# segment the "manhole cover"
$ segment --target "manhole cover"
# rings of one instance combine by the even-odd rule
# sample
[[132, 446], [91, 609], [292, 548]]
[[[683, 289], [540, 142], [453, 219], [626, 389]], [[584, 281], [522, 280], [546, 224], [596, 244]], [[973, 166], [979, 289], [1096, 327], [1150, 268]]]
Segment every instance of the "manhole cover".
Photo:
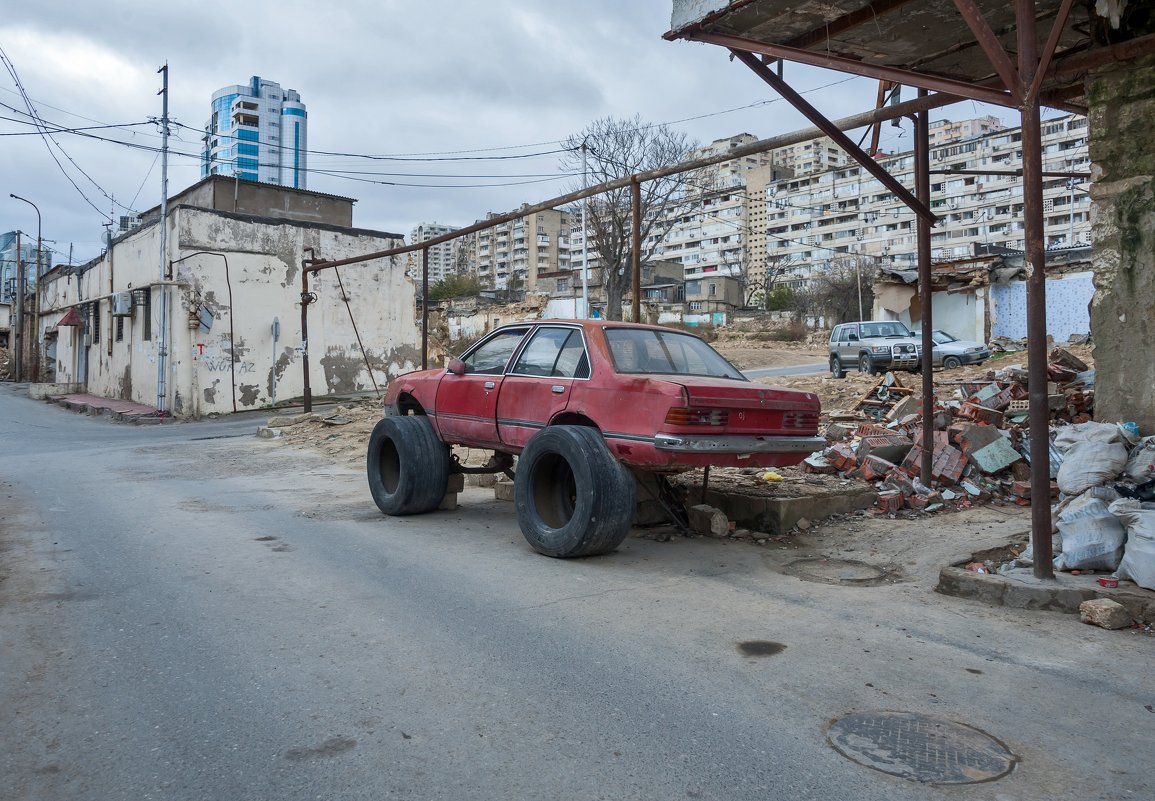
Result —
[[887, 570], [861, 562], [852, 560], [828, 559], [815, 558], [795, 561], [785, 567], [786, 573], [807, 581], [831, 584], [841, 584], [865, 586], [882, 583], [891, 575]]
[[918, 782], [940, 785], [971, 784], [999, 779], [1011, 771], [1018, 760], [1002, 743], [978, 729], [955, 722], [913, 713], [895, 712], [866, 712], [850, 714], [834, 722], [828, 733], [830, 744], [842, 755], [861, 765], [892, 775]]

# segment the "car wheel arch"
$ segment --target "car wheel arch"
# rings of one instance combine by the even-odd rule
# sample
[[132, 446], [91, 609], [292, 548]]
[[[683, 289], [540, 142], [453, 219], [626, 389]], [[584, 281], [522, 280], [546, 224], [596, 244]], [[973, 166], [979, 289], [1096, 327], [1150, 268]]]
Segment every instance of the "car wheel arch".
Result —
[[418, 415], [427, 417], [427, 413], [423, 405], [411, 394], [403, 391], [392, 405], [397, 416]]

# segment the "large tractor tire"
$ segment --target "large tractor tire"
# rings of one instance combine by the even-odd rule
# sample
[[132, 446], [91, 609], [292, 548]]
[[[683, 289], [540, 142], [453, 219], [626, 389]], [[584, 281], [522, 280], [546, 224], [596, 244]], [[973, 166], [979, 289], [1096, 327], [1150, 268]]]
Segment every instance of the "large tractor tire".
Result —
[[367, 456], [367, 477], [373, 499], [383, 514], [399, 516], [425, 513], [438, 508], [446, 492], [450, 465], [448, 448], [439, 439], [426, 416], [392, 416], [383, 418], [376, 424], [370, 437]]
[[550, 426], [535, 434], [519, 457], [515, 483], [515, 503], [520, 527], [525, 538], [533, 549], [546, 556], [565, 558], [603, 554], [615, 549], [629, 533], [635, 510], [635, 482], [632, 472], [613, 457], [598, 429], [582, 426]]

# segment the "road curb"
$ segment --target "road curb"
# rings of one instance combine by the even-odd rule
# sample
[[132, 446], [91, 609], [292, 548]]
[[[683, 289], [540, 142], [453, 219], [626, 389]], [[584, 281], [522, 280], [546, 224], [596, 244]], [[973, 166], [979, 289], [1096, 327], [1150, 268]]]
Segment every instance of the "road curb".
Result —
[[1098, 585], [1095, 576], [1058, 573], [1054, 580], [1035, 579], [1029, 567], [1006, 574], [980, 573], [968, 570], [958, 565], [943, 567], [935, 591], [941, 594], [980, 601], [987, 605], [1078, 614], [1081, 602], [1101, 598], [1113, 600], [1126, 607], [1133, 619], [1146, 622], [1155, 622], [1155, 592], [1142, 589], [1129, 582], [1121, 582], [1118, 588], [1103, 588]]

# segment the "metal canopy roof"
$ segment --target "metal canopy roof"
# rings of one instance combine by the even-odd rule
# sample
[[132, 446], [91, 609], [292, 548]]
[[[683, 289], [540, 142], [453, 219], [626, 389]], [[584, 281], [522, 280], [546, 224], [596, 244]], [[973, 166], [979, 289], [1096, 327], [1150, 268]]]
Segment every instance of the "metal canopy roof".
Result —
[[[664, 38], [693, 40], [897, 82], [1008, 106], [1020, 106], [1021, 87], [1016, 85], [1016, 3], [1005, 0], [701, 0], [673, 0], [672, 29]], [[1037, 94], [1044, 103], [1077, 109], [1083, 106], [1082, 71], [1099, 63], [1124, 59], [1110, 52], [1112, 43], [1135, 35], [1112, 27], [1110, 18], [1097, 15], [1094, 2], [1067, 0], [1034, 0], [1038, 53], [1048, 53], [1052, 39], [1055, 53]], [[1155, 37], [1143, 36], [1132, 40], [1125, 56], [1155, 52]], [[1121, 13], [1150, 13], [1142, 2], [1121, 3], [1116, 0], [1108, 6], [1122, 6]], [[1055, 30], [1055, 19], [1063, 18], [1062, 28]]]

